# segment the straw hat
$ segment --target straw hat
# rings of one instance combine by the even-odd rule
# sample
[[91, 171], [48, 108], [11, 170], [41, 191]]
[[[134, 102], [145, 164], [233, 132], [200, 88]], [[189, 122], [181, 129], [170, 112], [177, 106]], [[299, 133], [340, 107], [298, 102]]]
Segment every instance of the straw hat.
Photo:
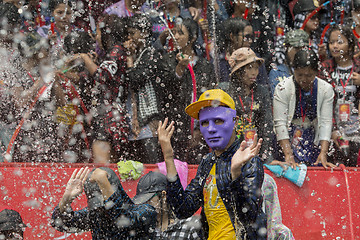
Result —
[[231, 69], [231, 71], [230, 75], [231, 75], [239, 69], [244, 66], [250, 63], [259, 61], [258, 62], [261, 64], [264, 63], [264, 59], [257, 57], [255, 53], [249, 48], [239, 48], [241, 49], [237, 49], [230, 57], [228, 61], [230, 65]]

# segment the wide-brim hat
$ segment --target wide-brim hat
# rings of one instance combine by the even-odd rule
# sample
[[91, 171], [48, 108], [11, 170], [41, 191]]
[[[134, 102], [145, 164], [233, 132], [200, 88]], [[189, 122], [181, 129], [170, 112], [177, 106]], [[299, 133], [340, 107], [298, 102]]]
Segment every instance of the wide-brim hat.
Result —
[[257, 57], [253, 50], [252, 50], [249, 48], [244, 47], [244, 48], [237, 49], [237, 50], [233, 52], [228, 61], [231, 68], [231, 72], [230, 75], [231, 75], [242, 67], [248, 64], [255, 62], [259, 62], [260, 64], [264, 63], [264, 59]]
[[167, 184], [167, 179], [165, 175], [159, 172], [154, 172], [150, 171], [149, 173], [145, 175], [139, 180], [136, 191], [136, 194], [132, 200], [135, 204], [142, 204], [148, 201], [157, 193], [166, 190]]
[[0, 212], [0, 231], [14, 231], [21, 230], [27, 226], [24, 224], [20, 214], [16, 211], [11, 209], [5, 209]]
[[235, 103], [233, 99], [231, 98], [229, 94], [220, 89], [211, 89], [213, 90], [208, 90], [203, 93], [199, 98], [199, 100], [193, 103], [186, 107], [185, 112], [191, 117], [197, 119], [199, 119], [199, 111], [204, 108], [209, 107], [226, 106], [234, 110], [235, 110]]

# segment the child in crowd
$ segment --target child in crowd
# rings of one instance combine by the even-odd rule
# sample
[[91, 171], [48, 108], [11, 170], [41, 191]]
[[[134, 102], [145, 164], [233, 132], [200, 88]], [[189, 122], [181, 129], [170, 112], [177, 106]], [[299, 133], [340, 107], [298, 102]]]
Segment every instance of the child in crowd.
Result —
[[[228, 60], [231, 68], [230, 79], [230, 83], [221, 88], [225, 91], [233, 98], [237, 107], [236, 108], [237, 115], [239, 119], [236, 124], [238, 138], [246, 141], [249, 147], [254, 140], [255, 134], [264, 139], [263, 145], [260, 154], [267, 163], [271, 163], [273, 159], [272, 153], [273, 151], [272, 141], [273, 137], [272, 125], [272, 117], [270, 97], [268, 86], [263, 85], [256, 83], [257, 76], [259, 72], [260, 65], [262, 65], [264, 61], [262, 58], [258, 58], [250, 48], [240, 48], [233, 53]], [[224, 85], [220, 83], [220, 87]]]
[[[162, 4], [158, 10], [163, 15], [150, 18], [152, 25], [152, 35], [154, 40], [156, 40], [160, 37], [161, 44], [165, 46], [166, 38], [170, 36], [167, 32], [168, 28], [173, 29], [176, 24], [180, 21], [187, 18], [192, 18], [189, 12], [179, 0], [166, 0], [161, 2]], [[170, 40], [169, 50], [174, 51], [174, 40]], [[168, 26], [166, 26], [163, 20], [165, 20]]]
[[360, 147], [359, 121], [358, 111], [359, 107], [360, 65], [359, 58], [354, 58], [355, 45], [357, 41], [354, 36], [350, 28], [342, 25], [334, 25], [329, 31], [329, 39], [328, 46], [331, 58], [322, 63], [319, 76], [331, 83], [334, 88], [336, 94], [334, 99], [335, 103], [334, 114], [335, 122], [333, 130], [332, 139], [334, 141], [336, 149], [335, 156], [337, 161], [344, 163], [348, 166], [357, 166], [357, 159]]
[[294, 76], [287, 78], [278, 84], [275, 89], [273, 104], [274, 126], [276, 136], [286, 163], [294, 169], [300, 163], [304, 163], [308, 165], [315, 165], [322, 164], [323, 167], [335, 167], [335, 165], [327, 161], [327, 157], [331, 135], [332, 123], [332, 113], [334, 93], [331, 86], [323, 80], [316, 77], [318, 73], [319, 64], [319, 60], [316, 54], [313, 50], [304, 49], [296, 52], [293, 63], [294, 71]]
[[[251, 47], [258, 55], [265, 59], [265, 64], [267, 71], [272, 61], [272, 53], [271, 51], [274, 47], [274, 43], [275, 23], [283, 22], [283, 18], [285, 17], [285, 13], [282, 9], [281, 3], [271, 3], [266, 1], [250, 0], [229, 0], [230, 6], [228, 10], [229, 18], [242, 19], [249, 21], [252, 28], [251, 32], [252, 36], [251, 46], [246, 46], [246, 45], [235, 48], [235, 50], [241, 47]], [[274, 15], [270, 14], [274, 12], [278, 13], [279, 10], [281, 13], [281, 19], [274, 19]], [[223, 29], [222, 24], [217, 27]], [[262, 8], [257, 4], [260, 4], [264, 7]], [[268, 12], [267, 14], [263, 14], [264, 11]], [[265, 25], [264, 22], [269, 23]], [[225, 32], [226, 35], [226, 29]]]

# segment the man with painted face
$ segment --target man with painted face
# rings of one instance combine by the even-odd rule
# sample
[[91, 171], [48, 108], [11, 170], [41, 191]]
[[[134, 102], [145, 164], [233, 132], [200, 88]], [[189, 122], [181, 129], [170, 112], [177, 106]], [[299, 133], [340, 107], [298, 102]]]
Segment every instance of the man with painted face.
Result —
[[266, 217], [261, 208], [262, 200], [261, 191], [264, 175], [261, 159], [257, 155], [261, 147], [262, 139], [258, 141], [256, 135], [253, 144], [248, 147], [245, 141], [236, 138], [235, 128], [236, 114], [234, 100], [226, 93], [218, 88], [204, 92], [200, 97], [199, 100], [189, 105], [185, 110], [188, 115], [199, 120], [200, 130], [208, 145], [213, 151], [206, 156], [199, 165], [196, 176], [184, 191], [182, 187], [174, 164], [173, 151], [170, 140], [175, 129], [172, 121], [168, 126], [168, 119], [159, 123], [158, 132], [159, 141], [161, 145], [167, 168], [168, 188], [167, 187], [168, 201], [178, 218], [187, 218], [191, 216], [202, 206], [202, 213], [203, 227], [207, 239], [266, 239]]

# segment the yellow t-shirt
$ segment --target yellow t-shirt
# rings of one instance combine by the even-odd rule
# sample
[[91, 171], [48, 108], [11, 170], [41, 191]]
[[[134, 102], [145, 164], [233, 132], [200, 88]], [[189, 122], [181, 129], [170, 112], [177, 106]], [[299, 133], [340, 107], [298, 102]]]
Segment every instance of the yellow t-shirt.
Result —
[[209, 228], [209, 235], [208, 239], [211, 240], [235, 239], [235, 230], [231, 222], [229, 215], [223, 202], [218, 192], [215, 175], [216, 175], [216, 164], [214, 164], [207, 179], [203, 190], [204, 200], [204, 211], [208, 222]]

